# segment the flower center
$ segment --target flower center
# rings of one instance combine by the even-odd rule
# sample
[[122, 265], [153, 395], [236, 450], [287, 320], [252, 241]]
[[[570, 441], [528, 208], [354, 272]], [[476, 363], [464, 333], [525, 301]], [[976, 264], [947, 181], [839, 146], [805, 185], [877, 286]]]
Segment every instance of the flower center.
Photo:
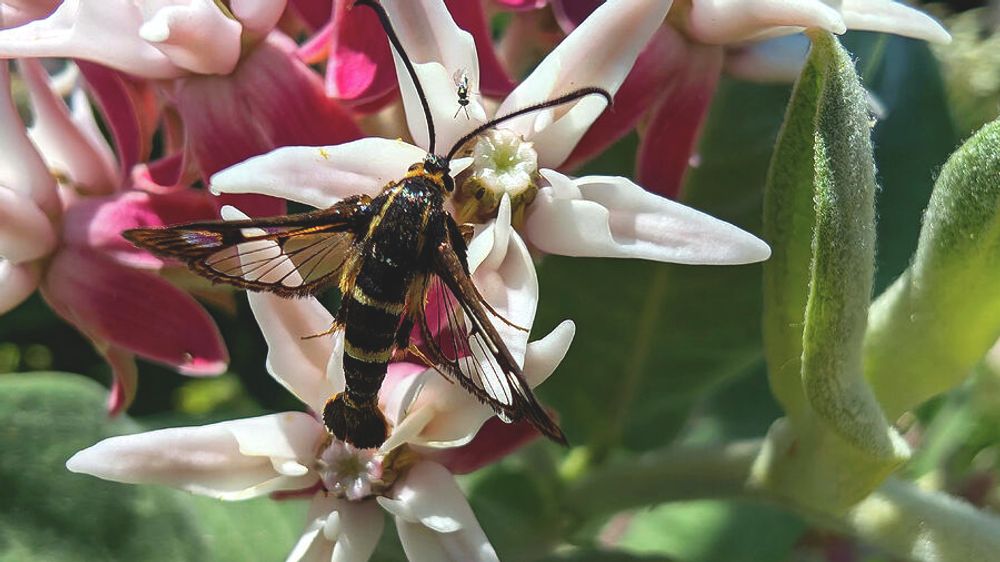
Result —
[[354, 501], [381, 494], [391, 487], [402, 471], [412, 464], [411, 453], [403, 446], [386, 453], [381, 453], [376, 449], [358, 449], [337, 439], [332, 439], [322, 447], [316, 462], [316, 467], [325, 489], [336, 496]]
[[472, 149], [473, 164], [457, 178], [453, 202], [459, 222], [483, 223], [495, 216], [503, 195], [507, 194], [511, 198], [513, 217], [523, 216], [523, 210], [534, 198], [537, 191], [538, 164], [536, 152], [530, 142], [523, 141], [519, 135], [505, 129], [493, 129], [478, 137]]

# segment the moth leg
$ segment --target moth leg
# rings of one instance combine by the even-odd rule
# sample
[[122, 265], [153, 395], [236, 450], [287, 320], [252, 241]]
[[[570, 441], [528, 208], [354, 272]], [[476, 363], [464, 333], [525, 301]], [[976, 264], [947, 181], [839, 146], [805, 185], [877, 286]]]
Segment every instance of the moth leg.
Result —
[[303, 340], [313, 339], [330, 335], [344, 328], [346, 324], [345, 322], [346, 318], [346, 305], [347, 299], [343, 299], [340, 304], [340, 306], [336, 317], [330, 328], [322, 332], [315, 334], [300, 337]]
[[459, 225], [458, 228], [464, 241], [468, 245], [471, 241], [473, 237], [474, 233], [474, 225], [471, 223], [464, 223], [466, 224]]

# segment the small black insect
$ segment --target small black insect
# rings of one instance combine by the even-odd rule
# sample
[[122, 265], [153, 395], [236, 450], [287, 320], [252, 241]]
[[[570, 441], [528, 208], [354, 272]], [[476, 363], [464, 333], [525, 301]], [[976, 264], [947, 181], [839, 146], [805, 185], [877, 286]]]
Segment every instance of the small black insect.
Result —
[[[444, 206], [455, 186], [449, 171], [450, 161], [465, 144], [497, 124], [533, 111], [558, 106], [595, 93], [612, 101], [605, 89], [585, 88], [514, 112], [479, 126], [459, 140], [444, 156], [434, 153], [435, 133], [426, 96], [383, 8], [374, 0], [359, 0], [354, 4], [372, 7], [413, 80], [425, 114], [429, 136], [429, 152], [423, 161], [412, 164], [404, 177], [385, 186], [378, 196], [356, 195], [327, 208], [306, 213], [258, 219], [202, 222], [124, 231], [124, 236], [136, 245], [162, 257], [183, 261], [194, 271], [215, 282], [228, 283], [251, 291], [265, 291], [288, 297], [310, 296], [336, 283], [343, 296], [332, 331], [345, 329], [344, 369], [347, 388], [328, 401], [323, 412], [324, 423], [337, 438], [361, 448], [378, 447], [387, 438], [388, 424], [377, 404], [377, 394], [394, 353], [407, 350], [465, 388], [507, 421], [526, 419], [550, 439], [566, 444], [565, 435], [536, 400], [520, 369], [488, 316], [492, 315], [509, 324], [483, 298], [472, 281], [466, 255], [471, 228], [459, 226]], [[415, 325], [425, 343], [420, 350], [409, 344]]]
[[453, 76], [457, 94], [459, 107], [452, 118], [457, 118], [458, 114], [464, 109], [467, 119], [471, 118], [468, 111], [468, 106], [470, 103], [469, 95], [470, 95], [468, 72], [464, 69], [458, 69]]

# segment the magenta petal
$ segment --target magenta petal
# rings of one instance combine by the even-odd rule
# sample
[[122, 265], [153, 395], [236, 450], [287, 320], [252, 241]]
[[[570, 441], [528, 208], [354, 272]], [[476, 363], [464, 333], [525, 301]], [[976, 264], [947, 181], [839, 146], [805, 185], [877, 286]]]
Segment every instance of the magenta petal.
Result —
[[[512, 11], [523, 11], [543, 8], [548, 2], [548, 0], [493, 0], [494, 3], [504, 9]], [[581, 1], [581, 4], [584, 0], [573, 0], [573, 2]]]
[[[190, 77], [179, 82], [176, 93], [176, 104], [186, 128], [187, 148], [195, 159], [205, 180], [214, 173], [244, 160], [282, 146], [314, 146], [333, 145], [360, 138], [360, 132], [349, 113], [335, 101], [327, 98], [320, 78], [294, 54], [295, 44], [276, 31], [238, 66], [232, 75], [223, 77], [211, 76]], [[282, 214], [285, 203], [274, 199], [258, 196], [237, 195], [220, 197], [222, 203], [234, 205], [251, 216]]]
[[113, 379], [107, 402], [107, 411], [110, 416], [116, 416], [128, 408], [134, 400], [138, 384], [138, 373], [133, 354], [115, 346], [111, 346], [102, 353], [112, 370]]
[[524, 420], [508, 424], [495, 417], [490, 417], [483, 425], [471, 442], [465, 445], [455, 448], [435, 450], [434, 460], [445, 466], [453, 474], [466, 474], [498, 461], [539, 437], [540, 433], [531, 424]]
[[288, 5], [288, 9], [293, 10], [309, 25], [314, 29], [319, 29], [328, 23], [331, 15], [333, 2], [332, 0], [289, 0]]
[[333, 32], [333, 21], [327, 23], [297, 48], [297, 56], [308, 64], [316, 64], [321, 62], [328, 57], [330, 44]]
[[329, 46], [329, 58], [326, 71], [326, 90], [329, 95], [352, 107], [364, 106], [365, 110], [373, 110], [376, 103], [387, 99], [397, 88], [397, 78], [394, 63], [388, 42], [375, 14], [368, 8], [352, 9], [353, 0], [336, 0], [332, 19], [332, 33]]
[[[473, 37], [479, 61], [479, 88], [482, 95], [497, 97], [504, 97], [513, 90], [514, 84], [504, 69], [496, 55], [488, 19], [485, 13], [481, 2], [464, 0], [445, 0], [445, 4], [458, 26], [470, 33]], [[544, 6], [546, 0], [531, 0], [525, 1], [504, 3], [529, 5], [518, 9], [532, 9]]]
[[637, 59], [635, 64], [615, 96], [612, 108], [602, 114], [586, 132], [566, 162], [559, 168], [570, 170], [593, 158], [629, 132], [671, 85], [688, 54], [688, 45], [686, 40], [670, 26], [662, 26], [654, 35]]
[[172, 366], [181, 373], [194, 376], [219, 374], [225, 370], [228, 357], [221, 335], [208, 313], [187, 294], [155, 275], [126, 267], [97, 252], [81, 248], [65, 248], [57, 253], [50, 266], [42, 285], [43, 295], [56, 312], [96, 342], [104, 342], [136, 354], [140, 357]]
[[147, 116], [147, 120], [154, 119], [158, 112], [153, 101], [151, 92], [123, 74], [117, 71], [96, 63], [79, 60], [76, 61], [94, 96], [111, 131], [119, 158], [123, 177], [127, 178], [132, 167], [145, 158], [150, 148], [153, 125], [140, 119], [143, 112], [151, 112], [152, 116]]
[[606, 0], [552, 0], [551, 4], [553, 12], [560, 27], [565, 33], [569, 33], [577, 26], [581, 23]]
[[190, 189], [164, 193], [151, 193], [137, 190], [129, 191], [113, 197], [89, 198], [69, 207], [66, 212], [63, 233], [63, 242], [70, 246], [84, 246], [101, 250], [124, 264], [142, 267], [159, 267], [163, 262], [145, 251], [140, 250], [122, 237], [122, 230], [144, 227], [158, 227], [187, 222], [217, 218], [215, 203], [210, 195], [203, 191]]
[[699, 133], [705, 118], [721, 72], [723, 58], [721, 49], [706, 46], [700, 47], [701, 51], [687, 58], [687, 63], [678, 70], [670, 87], [664, 94], [653, 113], [653, 117], [643, 132], [637, 157], [637, 179], [646, 189], [669, 198], [677, 198], [683, 178], [695, 149]]

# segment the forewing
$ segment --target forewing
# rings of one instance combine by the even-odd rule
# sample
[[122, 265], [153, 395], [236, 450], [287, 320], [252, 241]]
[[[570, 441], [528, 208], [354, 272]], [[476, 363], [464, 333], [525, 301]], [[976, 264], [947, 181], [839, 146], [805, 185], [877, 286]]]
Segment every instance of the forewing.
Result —
[[153, 229], [128, 230], [122, 234], [135, 244], [161, 257], [183, 261], [194, 271], [215, 282], [223, 282], [250, 290], [272, 292], [284, 296], [303, 296], [316, 293], [338, 280], [358, 233], [367, 229], [369, 199], [359, 197], [344, 201], [329, 209], [278, 217], [232, 221], [210, 221]]
[[437, 250], [434, 274], [425, 280], [427, 301], [417, 320], [428, 355], [442, 373], [463, 385], [467, 390], [489, 406], [506, 422], [526, 418], [541, 432], [556, 441], [565, 444], [566, 440], [561, 430], [536, 400], [518, 365], [492, 323], [488, 306], [476, 290], [471, 278], [448, 241], [441, 243]]

